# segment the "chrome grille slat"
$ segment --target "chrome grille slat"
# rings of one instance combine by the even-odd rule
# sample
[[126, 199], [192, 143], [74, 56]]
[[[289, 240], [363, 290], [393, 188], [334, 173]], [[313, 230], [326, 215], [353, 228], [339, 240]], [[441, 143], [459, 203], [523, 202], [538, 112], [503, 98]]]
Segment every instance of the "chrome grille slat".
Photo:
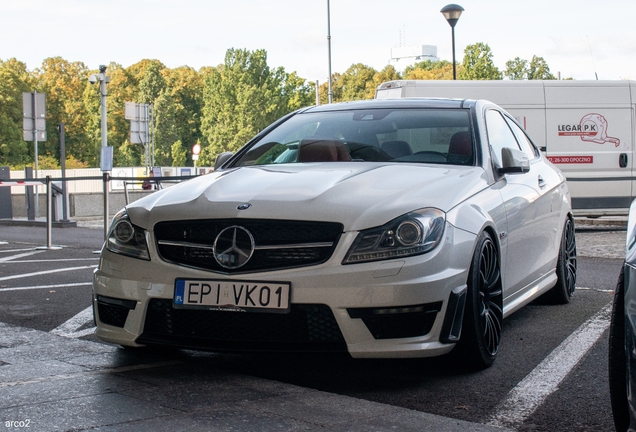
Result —
[[[256, 245], [254, 250], [265, 250], [288, 249], [308, 248], [323, 247], [332, 247], [334, 242], [322, 242], [320, 243], [292, 244], [281, 245], [273, 246], [262, 246]], [[169, 241], [164, 241], [162, 240], [157, 242], [159, 245], [174, 246], [179, 246], [202, 249], [213, 249], [213, 245], [196, 243], [185, 242]]]

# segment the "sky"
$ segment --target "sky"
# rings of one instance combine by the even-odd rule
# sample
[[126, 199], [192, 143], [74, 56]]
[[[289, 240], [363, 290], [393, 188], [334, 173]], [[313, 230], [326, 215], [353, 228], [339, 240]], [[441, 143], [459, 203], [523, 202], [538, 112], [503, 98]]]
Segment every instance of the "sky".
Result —
[[[186, 65], [195, 68], [222, 64], [227, 49], [267, 50], [269, 67], [281, 67], [311, 81], [326, 82], [329, 70], [328, 27], [331, 35], [331, 72], [344, 73], [352, 64], [361, 63], [381, 71], [389, 62], [392, 48], [403, 46], [434, 45], [441, 60], [452, 60], [451, 28], [439, 11], [448, 3], [425, 0], [101, 0], [0, 0], [0, 61], [15, 58], [26, 63], [29, 70], [40, 67], [45, 58], [59, 56], [69, 61], [80, 61], [91, 69], [114, 62], [127, 67], [143, 59], [157, 59], [170, 68]], [[458, 0], [465, 10], [455, 28], [457, 61], [461, 61], [466, 45], [482, 42], [490, 46], [496, 66], [503, 70], [507, 61], [518, 57], [529, 60], [535, 55], [544, 57], [553, 74], [576, 79], [636, 79], [636, 1], [618, 0], [593, 1], [547, 0], [522, 1], [510, 0]]]

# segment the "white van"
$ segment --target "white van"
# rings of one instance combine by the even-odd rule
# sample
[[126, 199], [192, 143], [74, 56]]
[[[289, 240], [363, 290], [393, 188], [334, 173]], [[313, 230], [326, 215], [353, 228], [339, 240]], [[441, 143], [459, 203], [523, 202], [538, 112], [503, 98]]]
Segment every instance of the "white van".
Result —
[[636, 81], [574, 81], [570, 80], [522, 81], [430, 81], [392, 81], [381, 84], [376, 91], [376, 98], [435, 97], [471, 99], [486, 99], [506, 109], [525, 129], [551, 162], [558, 166], [567, 178], [572, 197], [572, 205], [576, 215], [587, 216], [626, 215], [636, 194], [636, 183], [634, 157], [636, 90]]

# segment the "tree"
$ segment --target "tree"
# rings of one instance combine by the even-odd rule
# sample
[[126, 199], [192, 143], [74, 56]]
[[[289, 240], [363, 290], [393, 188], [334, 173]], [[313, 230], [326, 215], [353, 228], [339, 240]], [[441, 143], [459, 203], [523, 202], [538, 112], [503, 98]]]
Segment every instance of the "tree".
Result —
[[502, 75], [498, 68], [494, 65], [492, 53], [490, 47], [486, 44], [480, 42], [472, 45], [469, 45], [465, 48], [461, 71], [458, 72], [458, 79], [465, 80], [497, 80], [502, 79]]
[[401, 74], [396, 70], [394, 66], [390, 65], [386, 65], [381, 71], [377, 72], [374, 76], [374, 82], [376, 89], [378, 85], [384, 82], [402, 79]]
[[37, 90], [46, 94], [47, 126], [47, 139], [39, 145], [39, 154], [54, 157], [59, 161], [60, 155], [60, 148], [59, 135], [57, 128], [60, 122], [65, 122], [65, 145], [67, 154], [77, 157], [85, 152], [79, 149], [86, 145], [85, 124], [87, 113], [82, 102], [82, 96], [86, 87], [90, 85], [88, 81], [88, 68], [81, 62], [70, 62], [60, 57], [53, 57], [43, 60], [41, 67], [34, 70], [33, 75], [37, 82]]
[[535, 80], [555, 80], [556, 78], [550, 71], [549, 67], [546, 61], [541, 57], [534, 55], [530, 62], [528, 74], [528, 79]]
[[172, 147], [175, 142], [180, 141], [180, 137], [176, 119], [177, 108], [168, 88], [155, 100], [154, 110], [155, 116], [155, 166], [172, 166]]
[[5, 61], [0, 60], [0, 165], [19, 165], [33, 161], [33, 152], [22, 138], [22, 92], [29, 92], [33, 90], [33, 81], [24, 63], [13, 58]]
[[444, 60], [435, 62], [427, 60], [405, 68], [404, 74], [404, 79], [413, 80], [453, 80], [453, 72], [452, 63]]
[[138, 98], [137, 96], [138, 102], [146, 104], [154, 104], [155, 101], [166, 88], [166, 81], [162, 74], [166, 67], [160, 62], [156, 60], [151, 60], [143, 73], [143, 78], [139, 81]]
[[201, 127], [201, 114], [203, 106], [203, 90], [205, 78], [205, 74], [204, 70], [198, 72], [188, 66], [183, 66], [175, 69], [169, 70], [166, 76], [166, 86], [173, 101], [175, 112], [174, 111], [177, 133], [183, 143], [190, 146], [202, 140]]
[[506, 69], [504, 73], [510, 80], [521, 80], [528, 79], [528, 75], [529, 71], [528, 66], [528, 62], [518, 57], [513, 60], [506, 61]]
[[308, 83], [307, 83], [305, 79], [301, 78], [294, 72], [288, 74], [284, 72], [284, 69], [279, 68], [281, 73], [283, 74], [283, 79], [280, 87], [281, 91], [281, 101], [282, 103], [277, 114], [279, 118], [288, 113], [313, 104], [315, 92], [315, 87]]
[[267, 53], [263, 50], [250, 51], [230, 49], [226, 53], [224, 64], [220, 65], [215, 69], [210, 70], [205, 82], [203, 117], [201, 126], [204, 138], [200, 159], [201, 164], [212, 164], [217, 154], [226, 151], [236, 151], [257, 133], [275, 120], [290, 111], [290, 107], [305, 103], [309, 104], [310, 98], [296, 101], [293, 96], [299, 91], [301, 95], [310, 96], [309, 86], [304, 85], [304, 81], [285, 72], [283, 68], [270, 69], [267, 64]]
[[365, 99], [372, 99], [375, 97], [375, 93], [378, 86], [383, 83], [389, 81], [397, 80], [401, 79], [400, 73], [391, 65], [387, 65], [380, 71], [374, 74], [372, 82], [368, 83], [366, 88]]
[[361, 63], [357, 63], [350, 66], [342, 76], [342, 90], [341, 101], [346, 101], [370, 99], [374, 96], [375, 90], [373, 78], [377, 73], [375, 69]]
[[557, 79], [550, 72], [547, 62], [541, 57], [535, 55], [530, 62], [517, 57], [513, 60], [509, 60], [506, 64], [506, 68], [505, 75], [512, 80], [521, 80], [525, 79], [532, 80], [552, 80]]
[[[138, 92], [137, 81], [129, 68], [124, 68], [119, 64], [112, 62], [108, 66], [107, 71], [110, 81], [107, 85], [108, 93], [107, 101], [108, 115], [108, 145], [113, 147], [114, 151], [114, 159], [117, 160], [117, 151], [130, 139], [130, 121], [125, 118], [125, 108], [126, 102], [137, 102], [136, 96]], [[131, 156], [134, 160], [140, 160], [143, 153], [143, 146], [139, 144], [135, 144], [130, 147], [122, 147], [131, 153], [123, 158], [128, 160]], [[119, 166], [131, 166], [129, 164]]]
[[120, 167], [129, 167], [138, 166], [142, 165], [141, 156], [139, 153], [139, 148], [143, 149], [142, 145], [135, 144], [131, 144], [127, 139], [125, 142], [118, 146], [114, 148], [114, 165]]
[[171, 150], [172, 162], [172, 166], [178, 167], [181, 166], [185, 166], [187, 162], [187, 149], [183, 145], [181, 141], [177, 141], [172, 144]]
[[[332, 73], [332, 102], [338, 102], [343, 101], [342, 94], [344, 83], [343, 76], [339, 73]], [[320, 85], [320, 104], [328, 104], [329, 100], [329, 84], [327, 80], [324, 83]]]

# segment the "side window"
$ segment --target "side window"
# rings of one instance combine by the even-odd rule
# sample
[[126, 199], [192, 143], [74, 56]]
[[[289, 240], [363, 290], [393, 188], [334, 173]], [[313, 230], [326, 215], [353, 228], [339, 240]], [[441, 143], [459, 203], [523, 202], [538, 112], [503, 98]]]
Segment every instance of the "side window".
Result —
[[521, 149], [507, 122], [497, 110], [488, 110], [486, 114], [486, 121], [487, 131], [495, 165], [501, 168], [502, 149], [506, 147], [521, 150]]
[[507, 119], [510, 127], [512, 130], [523, 151], [527, 154], [529, 160], [536, 159], [540, 154], [538, 150], [535, 145], [531, 142], [523, 130], [515, 123], [509, 119]]

